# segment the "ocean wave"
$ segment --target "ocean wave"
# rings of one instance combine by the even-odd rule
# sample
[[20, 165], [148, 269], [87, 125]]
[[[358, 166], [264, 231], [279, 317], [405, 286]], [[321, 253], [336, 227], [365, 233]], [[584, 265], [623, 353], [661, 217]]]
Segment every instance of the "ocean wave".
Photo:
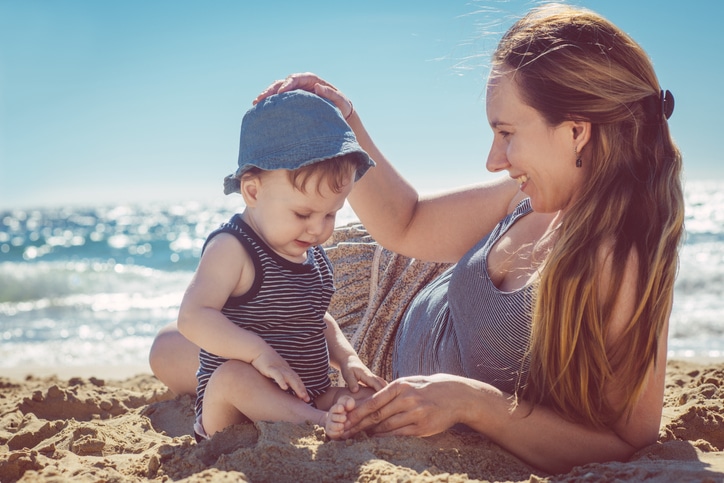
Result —
[[46, 262], [29, 264], [0, 263], [0, 338], [0, 366], [11, 367], [26, 363], [58, 364], [62, 365], [102, 363], [109, 365], [144, 361], [151, 342], [160, 327], [176, 319], [183, 293], [192, 276], [191, 272], [169, 272], [141, 266], [82, 262]]
[[11, 262], [0, 263], [0, 278], [3, 282], [0, 286], [0, 314], [4, 307], [25, 305], [40, 307], [52, 304], [73, 304], [85, 299], [87, 304], [98, 303], [100, 295], [110, 296], [114, 294], [157, 294], [174, 293], [187, 284], [192, 272], [164, 271], [141, 266], [85, 261], [57, 261], [53, 262], [21, 263]]
[[711, 181], [687, 182], [685, 193], [685, 224], [687, 235], [687, 243], [692, 244], [703, 241], [712, 241], [724, 242], [724, 183]]

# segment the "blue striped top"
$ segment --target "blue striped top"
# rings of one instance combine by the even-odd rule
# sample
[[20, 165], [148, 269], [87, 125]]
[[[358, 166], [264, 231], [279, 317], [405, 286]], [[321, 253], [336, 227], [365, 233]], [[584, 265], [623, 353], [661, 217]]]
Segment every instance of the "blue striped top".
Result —
[[[285, 359], [302, 380], [312, 400], [328, 389], [331, 384], [329, 377], [329, 356], [324, 331], [326, 327], [323, 319], [334, 290], [334, 284], [331, 264], [323, 249], [318, 246], [308, 248], [306, 262], [294, 263], [275, 253], [237, 214], [232, 219], [210, 234], [206, 242], [220, 233], [231, 233], [244, 247], [254, 262], [255, 278], [251, 289], [242, 296], [229, 298], [222, 310], [223, 314], [235, 324], [260, 336]], [[196, 409], [197, 416], [201, 415], [202, 403], [207, 383], [214, 370], [227, 360], [202, 349], [200, 355], [200, 364], [197, 374], [198, 379]]]
[[513, 292], [504, 292], [497, 289], [488, 274], [487, 257], [492, 246], [517, 220], [532, 211], [529, 199], [524, 199], [513, 212], [502, 220], [491, 233], [470, 250], [460, 261], [423, 289], [408, 307], [397, 334], [393, 359], [393, 377], [442, 373], [456, 374], [489, 383], [508, 393], [514, 392], [520, 376], [524, 380], [528, 367], [525, 355], [529, 344], [533, 287], [529, 284]]

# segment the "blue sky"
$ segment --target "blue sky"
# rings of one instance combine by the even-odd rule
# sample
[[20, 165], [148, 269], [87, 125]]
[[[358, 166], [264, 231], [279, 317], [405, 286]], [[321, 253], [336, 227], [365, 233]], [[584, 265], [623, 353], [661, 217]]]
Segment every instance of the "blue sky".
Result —
[[[536, 2], [525, 1], [381, 0], [296, 2], [149, 0], [99, 1], [53, 0], [0, 0], [0, 208], [222, 198], [222, 178], [235, 169], [240, 121], [255, 95], [272, 81], [295, 71], [316, 71], [350, 96], [375, 140], [403, 174], [424, 192], [492, 178], [483, 167], [492, 135], [485, 120], [483, 95], [489, 55], [503, 30]], [[575, 0], [568, 3], [586, 6], [608, 17], [636, 39], [652, 57], [662, 85], [674, 93], [677, 108], [669, 124], [684, 154], [687, 179], [724, 179], [718, 137], [722, 135], [724, 98], [721, 92], [724, 42], [720, 24], [724, 3], [708, 2], [605, 0]]]

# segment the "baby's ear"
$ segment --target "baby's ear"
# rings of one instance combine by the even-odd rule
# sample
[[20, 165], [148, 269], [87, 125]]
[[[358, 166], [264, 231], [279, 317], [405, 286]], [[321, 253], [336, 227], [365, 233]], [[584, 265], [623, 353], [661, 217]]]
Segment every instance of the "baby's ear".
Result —
[[260, 182], [259, 177], [253, 176], [243, 175], [240, 181], [240, 191], [244, 199], [245, 205], [249, 207], [253, 207], [256, 203], [258, 195], [260, 188]]

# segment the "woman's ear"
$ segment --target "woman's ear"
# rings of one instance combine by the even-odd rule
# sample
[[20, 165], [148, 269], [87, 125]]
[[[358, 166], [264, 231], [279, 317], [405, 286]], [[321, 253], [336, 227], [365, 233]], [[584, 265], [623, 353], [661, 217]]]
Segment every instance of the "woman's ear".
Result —
[[240, 191], [244, 199], [245, 205], [248, 207], [254, 207], [257, 201], [259, 192], [261, 188], [261, 181], [258, 176], [242, 175], [240, 182]]
[[591, 135], [591, 123], [587, 121], [571, 121], [572, 125], [572, 133], [574, 145], [576, 152], [581, 153], [583, 149], [590, 139]]

